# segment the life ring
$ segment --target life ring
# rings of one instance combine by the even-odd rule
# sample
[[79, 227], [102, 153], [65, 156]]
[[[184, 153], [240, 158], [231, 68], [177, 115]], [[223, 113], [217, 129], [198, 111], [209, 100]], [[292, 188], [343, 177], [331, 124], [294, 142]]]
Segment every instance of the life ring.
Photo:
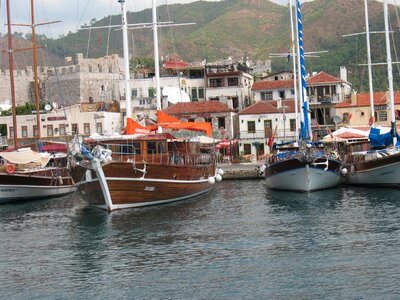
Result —
[[15, 166], [12, 164], [7, 164], [5, 170], [6, 168], [7, 173], [12, 174], [15, 172]]

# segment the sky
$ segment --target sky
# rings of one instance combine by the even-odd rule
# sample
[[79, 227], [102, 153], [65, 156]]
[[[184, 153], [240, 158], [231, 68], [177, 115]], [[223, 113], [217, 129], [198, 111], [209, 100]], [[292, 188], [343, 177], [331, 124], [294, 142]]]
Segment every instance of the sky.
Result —
[[[121, 7], [117, 0], [35, 0], [35, 23], [55, 21], [61, 21], [60, 23], [43, 26], [38, 26], [36, 30], [38, 34], [44, 34], [49, 37], [57, 38], [60, 34], [66, 34], [70, 31], [75, 32], [82, 25], [89, 22], [94, 18], [98, 20], [109, 15], [121, 14]], [[19, 0], [17, 1], [11, 1], [12, 23], [30, 23], [30, 0]], [[126, 6], [128, 11], [139, 11], [146, 8], [150, 8], [152, 4], [152, 0], [126, 0]], [[197, 0], [156, 0], [157, 5], [180, 3], [189, 3]], [[6, 20], [5, 8], [5, 0], [0, 0], [0, 19]], [[30, 32], [30, 28], [18, 27], [13, 27], [13, 31]], [[284, 5], [288, 4], [288, 0], [269, 0], [278, 4]], [[7, 29], [6, 26], [2, 26], [1, 33], [5, 33]], [[302, 0], [301, 3], [310, 1], [314, 0]], [[397, 1], [399, 0], [389, 0], [389, 2]], [[205, 0], [208, 1], [220, 1], [218, 0]]]

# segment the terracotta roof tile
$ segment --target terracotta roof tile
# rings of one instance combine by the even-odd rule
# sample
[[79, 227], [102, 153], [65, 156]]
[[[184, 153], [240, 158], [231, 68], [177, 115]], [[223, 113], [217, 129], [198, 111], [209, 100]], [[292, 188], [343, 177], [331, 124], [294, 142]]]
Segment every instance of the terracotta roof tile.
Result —
[[312, 85], [324, 83], [339, 83], [344, 81], [334, 76], [322, 71], [314, 75], [309, 77], [307, 80], [307, 85]]
[[[282, 112], [282, 110], [277, 108], [277, 101], [273, 101], [269, 100], [271, 101], [261, 101], [257, 102], [246, 108], [239, 113], [239, 115], [250, 115], [265, 114], [278, 113]], [[292, 99], [287, 99], [282, 101], [282, 105], [286, 106], [285, 111], [285, 112], [290, 113], [294, 113], [295, 111], [294, 104], [294, 100]]]
[[[335, 107], [338, 108], [354, 107], [359, 106], [370, 106], [369, 93], [358, 93], [357, 96], [356, 104], [351, 104], [351, 100], [350, 98], [336, 105]], [[386, 93], [384, 92], [374, 92], [373, 97], [375, 106], [376, 105], [382, 105], [387, 104]], [[400, 91], [396, 91], [394, 94], [394, 100], [395, 104], [400, 104]]]
[[182, 103], [178, 103], [167, 108], [162, 111], [166, 113], [172, 115], [179, 115], [195, 113], [219, 113], [234, 112], [234, 110], [230, 108], [225, 104], [214, 100], [210, 100], [212, 101], [190, 102]]
[[274, 81], [259, 81], [254, 83], [252, 87], [253, 92], [254, 91], [261, 90], [267, 90], [281, 88], [293, 88], [294, 84], [294, 80], [278, 80]]

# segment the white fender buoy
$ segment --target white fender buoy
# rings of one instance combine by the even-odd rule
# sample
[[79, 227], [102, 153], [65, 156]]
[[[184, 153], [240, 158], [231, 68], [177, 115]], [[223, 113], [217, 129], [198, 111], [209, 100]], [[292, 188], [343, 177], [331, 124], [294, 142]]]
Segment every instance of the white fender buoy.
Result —
[[213, 176], [209, 176], [211, 177], [208, 177], [208, 181], [210, 184], [214, 184], [215, 182], [215, 178]]
[[215, 179], [217, 182], [221, 182], [222, 180], [222, 176], [220, 174], [216, 174]]
[[222, 175], [220, 176], [224, 175], [224, 173], [223, 169], [219, 168], [218, 169], [217, 174]]
[[349, 173], [348, 172], [347, 168], [342, 168], [341, 172], [343, 176], [345, 176]]

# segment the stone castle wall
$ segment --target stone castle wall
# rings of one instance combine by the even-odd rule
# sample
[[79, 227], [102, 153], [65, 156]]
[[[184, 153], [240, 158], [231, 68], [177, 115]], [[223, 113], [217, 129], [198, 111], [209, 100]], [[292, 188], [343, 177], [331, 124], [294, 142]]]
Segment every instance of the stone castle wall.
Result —
[[[119, 86], [120, 76], [119, 59], [118, 55], [113, 55], [95, 59], [85, 59], [82, 54], [78, 54], [74, 61], [70, 56], [65, 59], [66, 66], [56, 67], [41, 67], [38, 69], [39, 79], [39, 84], [43, 89], [40, 101], [52, 102], [56, 102], [61, 105], [73, 105], [81, 102], [115, 100], [119, 100]], [[35, 101], [34, 94], [34, 77], [32, 67], [30, 67], [25, 70], [16, 70], [14, 74], [16, 99], [17, 105]], [[11, 103], [11, 98], [10, 77], [9, 70], [0, 71], [0, 104]]]

